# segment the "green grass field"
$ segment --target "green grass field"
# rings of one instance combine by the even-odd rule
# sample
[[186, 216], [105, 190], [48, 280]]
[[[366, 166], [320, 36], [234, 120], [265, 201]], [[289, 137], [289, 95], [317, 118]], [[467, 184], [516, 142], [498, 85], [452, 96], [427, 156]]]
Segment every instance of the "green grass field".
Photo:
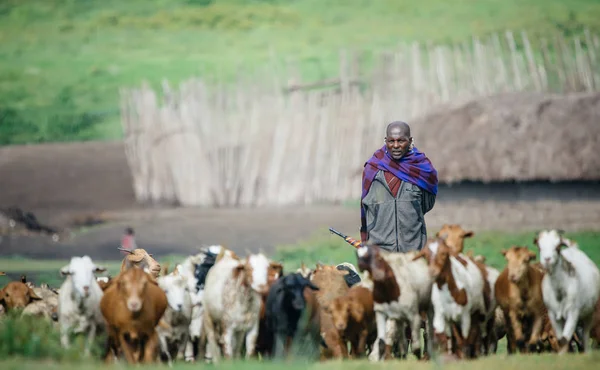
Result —
[[[440, 365], [433, 363], [420, 363], [414, 360], [402, 361], [390, 361], [378, 363], [371, 363], [365, 360], [355, 361], [331, 361], [323, 363], [306, 364], [302, 363], [293, 363], [246, 362], [242, 363], [238, 362], [220, 364], [219, 368], [225, 370], [241, 369], [246, 370], [278, 370], [284, 366], [289, 370], [356, 370], [373, 369], [390, 370], [400, 368], [412, 370], [445, 369], [450, 370], [478, 370], [482, 368], [489, 370], [503, 370], [509, 368], [513, 370], [547, 370], [596, 369], [600, 356], [599, 351], [588, 355], [565, 356], [561, 357], [554, 355], [539, 355], [529, 356], [517, 355], [512, 357], [500, 356], [494, 356], [467, 362], [457, 362]], [[109, 367], [101, 364], [91, 363], [66, 364], [62, 363], [45, 363], [41, 364], [48, 370], [87, 370], [104, 369]], [[39, 368], [40, 363], [35, 361], [24, 361], [17, 359], [0, 361], [0, 366], [6, 370], [31, 370]], [[177, 363], [172, 367], [176, 369], [196, 369], [202, 365]], [[167, 366], [144, 366], [143, 369], [163, 369]], [[125, 368], [123, 366], [113, 366], [120, 369]]]
[[136, 86], [146, 79], [156, 86], [164, 77], [176, 83], [193, 75], [228, 78], [233, 76], [240, 67], [252, 69], [263, 65], [273, 57], [280, 62], [290, 57], [298, 61], [306, 79], [329, 78], [337, 67], [337, 57], [340, 47], [378, 52], [402, 41], [426, 41], [444, 43], [467, 40], [473, 35], [482, 36], [505, 30], [527, 30], [531, 35], [555, 32], [570, 35], [579, 33], [586, 27], [593, 31], [600, 31], [600, 2], [594, 0], [308, 0], [3, 0], [0, 6], [0, 145], [33, 142], [119, 138], [122, 134], [119, 122], [119, 87]]

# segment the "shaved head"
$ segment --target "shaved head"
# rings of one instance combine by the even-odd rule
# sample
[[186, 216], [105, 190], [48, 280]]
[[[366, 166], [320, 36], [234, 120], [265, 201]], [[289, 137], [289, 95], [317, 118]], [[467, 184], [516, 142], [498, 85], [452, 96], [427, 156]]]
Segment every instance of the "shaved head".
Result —
[[412, 139], [409, 126], [407, 123], [400, 121], [395, 121], [387, 125], [385, 141], [388, 152], [394, 160], [399, 160], [410, 150], [410, 146]]
[[392, 132], [395, 131], [402, 135], [402, 136], [409, 137], [411, 136], [410, 132], [410, 128], [408, 124], [402, 121], [395, 121], [387, 125], [386, 134], [387, 137], [392, 136]]

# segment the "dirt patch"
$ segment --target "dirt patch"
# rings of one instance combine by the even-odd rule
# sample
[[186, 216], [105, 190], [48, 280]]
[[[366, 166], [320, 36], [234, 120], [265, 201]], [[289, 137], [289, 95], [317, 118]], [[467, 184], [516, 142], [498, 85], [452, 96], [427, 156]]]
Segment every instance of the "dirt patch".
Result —
[[[185, 254], [193, 252], [201, 245], [222, 243], [243, 254], [248, 250], [262, 249], [269, 253], [275, 245], [291, 243], [307, 238], [317, 231], [325, 232], [330, 226], [357, 237], [360, 217], [357, 206], [323, 206], [264, 208], [257, 209], [145, 208], [136, 204], [122, 144], [118, 142], [86, 143], [6, 147], [0, 148], [0, 208], [17, 206], [34, 213], [42, 223], [57, 227], [73, 226], [77, 220], [85, 220], [87, 216], [99, 218], [105, 223], [55, 243], [48, 237], [37, 236], [3, 235], [0, 240], [0, 256], [19, 255], [35, 258], [53, 258], [66, 259], [74, 255], [87, 254], [96, 259], [121, 259], [120, 253], [116, 250], [125, 227], [131, 224], [136, 230], [138, 243], [159, 257], [166, 254]], [[546, 227], [560, 227], [568, 231], [597, 228], [600, 223], [600, 197], [529, 198], [516, 195], [513, 201], [502, 189], [502, 196], [495, 200], [492, 192], [487, 191], [470, 198], [467, 193], [477, 194], [471, 188], [464, 194], [457, 188], [443, 188], [434, 209], [425, 217], [429, 231], [434, 232], [445, 222], [460, 223], [475, 230], [491, 229], [504, 230], [528, 230]], [[571, 191], [566, 187], [560, 189], [560, 194]]]

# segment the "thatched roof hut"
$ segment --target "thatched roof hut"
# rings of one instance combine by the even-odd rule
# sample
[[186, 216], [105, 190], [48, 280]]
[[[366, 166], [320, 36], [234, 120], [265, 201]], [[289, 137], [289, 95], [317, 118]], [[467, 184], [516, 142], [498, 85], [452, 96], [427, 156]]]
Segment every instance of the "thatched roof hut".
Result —
[[416, 146], [426, 153], [438, 170], [440, 182], [449, 183], [466, 180], [489, 182], [493, 181], [562, 180], [600, 180], [600, 93], [587, 94], [555, 95], [527, 93], [494, 96], [470, 102], [457, 107], [441, 110], [410, 123]]

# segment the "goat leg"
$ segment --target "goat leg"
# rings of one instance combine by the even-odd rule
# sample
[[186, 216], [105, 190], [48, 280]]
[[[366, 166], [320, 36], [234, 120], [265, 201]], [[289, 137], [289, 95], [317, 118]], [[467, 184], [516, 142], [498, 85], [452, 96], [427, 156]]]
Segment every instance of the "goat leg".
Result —
[[590, 338], [590, 334], [593, 324], [593, 316], [583, 320], [583, 324], [581, 336], [581, 344], [580, 351], [581, 353], [585, 353], [589, 345]]
[[537, 346], [539, 345], [541, 347], [540, 337], [543, 325], [543, 321], [544, 317], [540, 315], [536, 315], [532, 324], [531, 333], [528, 344], [528, 348], [529, 352], [537, 351]]
[[455, 338], [456, 344], [454, 351], [456, 355], [459, 359], [463, 359], [465, 356], [464, 352], [467, 350], [466, 345], [466, 341], [462, 335], [461, 331], [458, 328], [456, 324], [452, 324], [451, 326], [452, 330], [452, 336]]
[[96, 335], [97, 327], [96, 323], [92, 322], [89, 328], [87, 339], [85, 346], [84, 353], [84, 357], [89, 357], [90, 355], [91, 348]]
[[145, 364], [150, 364], [155, 362], [157, 357], [157, 350], [159, 346], [158, 340], [158, 336], [156, 332], [154, 332], [146, 338], [144, 338], [143, 345], [142, 350], [143, 348], [143, 357], [141, 362]]
[[475, 358], [479, 357], [480, 353], [480, 347], [479, 345], [481, 337], [481, 327], [476, 320], [470, 329], [469, 334], [466, 340], [466, 344], [468, 349], [467, 357], [471, 358]]
[[217, 341], [217, 336], [215, 332], [215, 326], [213, 321], [208, 312], [209, 311], [204, 311], [203, 317], [204, 325], [204, 330], [206, 334], [207, 342], [207, 348], [210, 352], [212, 362], [217, 364], [220, 359], [221, 351], [221, 346], [220, 341]]
[[125, 332], [119, 334], [119, 346], [124, 355], [126, 360], [129, 364], [133, 364], [137, 363], [137, 359], [134, 352], [132, 348], [132, 344], [130, 342], [126, 337], [129, 334]]
[[414, 316], [410, 326], [411, 330], [411, 348], [414, 355], [420, 360], [422, 356], [421, 351], [421, 341], [420, 337], [421, 337], [420, 332], [422, 321], [421, 315], [419, 314]]
[[358, 335], [357, 347], [355, 351], [355, 356], [358, 358], [362, 357], [365, 353], [368, 334], [368, 328], [364, 327], [360, 332], [359, 337]]
[[[563, 345], [559, 354], [562, 354], [566, 352], [566, 347], [568, 347], [569, 343], [572, 339], [575, 332], [576, 327], [579, 317], [579, 312], [574, 309], [568, 312], [564, 327], [559, 340], [562, 341]], [[566, 345], [563, 344], [566, 342]]]
[[256, 343], [258, 336], [259, 326], [259, 322], [257, 321], [246, 335], [245, 339], [246, 349], [246, 359], [249, 359], [254, 356], [255, 353]]

